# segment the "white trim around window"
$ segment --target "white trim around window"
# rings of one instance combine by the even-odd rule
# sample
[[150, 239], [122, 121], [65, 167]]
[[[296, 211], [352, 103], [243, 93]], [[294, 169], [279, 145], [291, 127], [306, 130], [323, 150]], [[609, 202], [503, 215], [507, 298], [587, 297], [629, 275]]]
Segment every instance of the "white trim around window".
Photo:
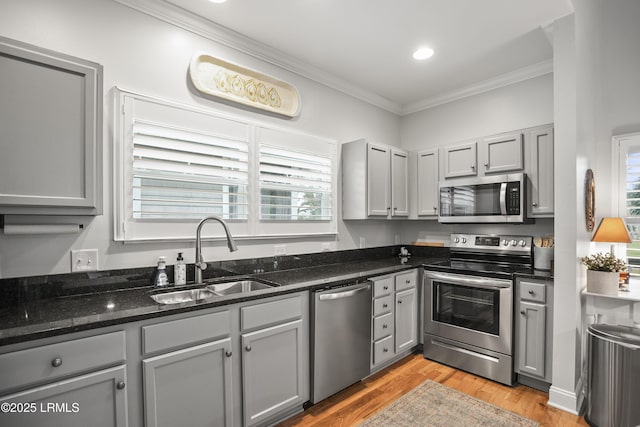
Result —
[[[114, 240], [128, 242], [193, 240], [199, 219], [214, 214], [225, 219], [235, 238], [245, 239], [284, 238], [335, 235], [337, 231], [336, 211], [337, 165], [336, 141], [280, 127], [249, 121], [243, 118], [134, 93], [115, 88], [114, 115]], [[208, 238], [222, 238], [223, 232], [215, 227], [205, 227], [203, 235]]]

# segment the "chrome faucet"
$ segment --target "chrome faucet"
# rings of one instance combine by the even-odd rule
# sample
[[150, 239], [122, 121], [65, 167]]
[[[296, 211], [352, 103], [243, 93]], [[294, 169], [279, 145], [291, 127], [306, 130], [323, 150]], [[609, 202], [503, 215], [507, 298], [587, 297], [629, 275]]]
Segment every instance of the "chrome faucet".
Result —
[[226, 234], [228, 247], [231, 252], [236, 251], [237, 247], [226, 223], [222, 218], [215, 216], [210, 216], [201, 220], [197, 227], [196, 235], [195, 260], [195, 284], [202, 284], [202, 271], [206, 269], [207, 265], [203, 260], [201, 246], [201, 230], [203, 226], [207, 221], [212, 220], [218, 221], [223, 227]]

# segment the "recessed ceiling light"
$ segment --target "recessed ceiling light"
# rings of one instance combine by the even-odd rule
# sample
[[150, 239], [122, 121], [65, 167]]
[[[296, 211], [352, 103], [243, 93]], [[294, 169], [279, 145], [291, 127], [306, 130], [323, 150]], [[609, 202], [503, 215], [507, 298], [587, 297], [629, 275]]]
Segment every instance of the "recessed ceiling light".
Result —
[[209, 0], [210, 2], [215, 3], [223, 3], [227, 1], [228, 0]]
[[417, 60], [424, 60], [429, 58], [433, 56], [435, 51], [431, 48], [427, 47], [423, 47], [418, 49], [413, 53], [413, 58]]

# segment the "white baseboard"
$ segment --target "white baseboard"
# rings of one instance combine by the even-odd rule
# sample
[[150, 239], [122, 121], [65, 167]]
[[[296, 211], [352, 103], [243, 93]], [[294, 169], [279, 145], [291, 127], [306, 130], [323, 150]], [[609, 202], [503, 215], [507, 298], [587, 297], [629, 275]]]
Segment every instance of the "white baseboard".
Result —
[[575, 391], [570, 391], [559, 388], [552, 385], [549, 390], [549, 396], [548, 405], [553, 407], [576, 415], [580, 415], [581, 410], [584, 398], [582, 378], [579, 378]]

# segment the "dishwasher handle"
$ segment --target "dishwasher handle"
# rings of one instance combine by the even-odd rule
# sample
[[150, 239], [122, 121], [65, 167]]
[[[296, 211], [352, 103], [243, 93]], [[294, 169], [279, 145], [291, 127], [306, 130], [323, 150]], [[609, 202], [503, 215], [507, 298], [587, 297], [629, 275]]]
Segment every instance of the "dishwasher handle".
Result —
[[368, 289], [371, 285], [363, 285], [363, 286], [346, 291], [339, 292], [323, 293], [319, 295], [319, 300], [331, 300], [351, 297]]

